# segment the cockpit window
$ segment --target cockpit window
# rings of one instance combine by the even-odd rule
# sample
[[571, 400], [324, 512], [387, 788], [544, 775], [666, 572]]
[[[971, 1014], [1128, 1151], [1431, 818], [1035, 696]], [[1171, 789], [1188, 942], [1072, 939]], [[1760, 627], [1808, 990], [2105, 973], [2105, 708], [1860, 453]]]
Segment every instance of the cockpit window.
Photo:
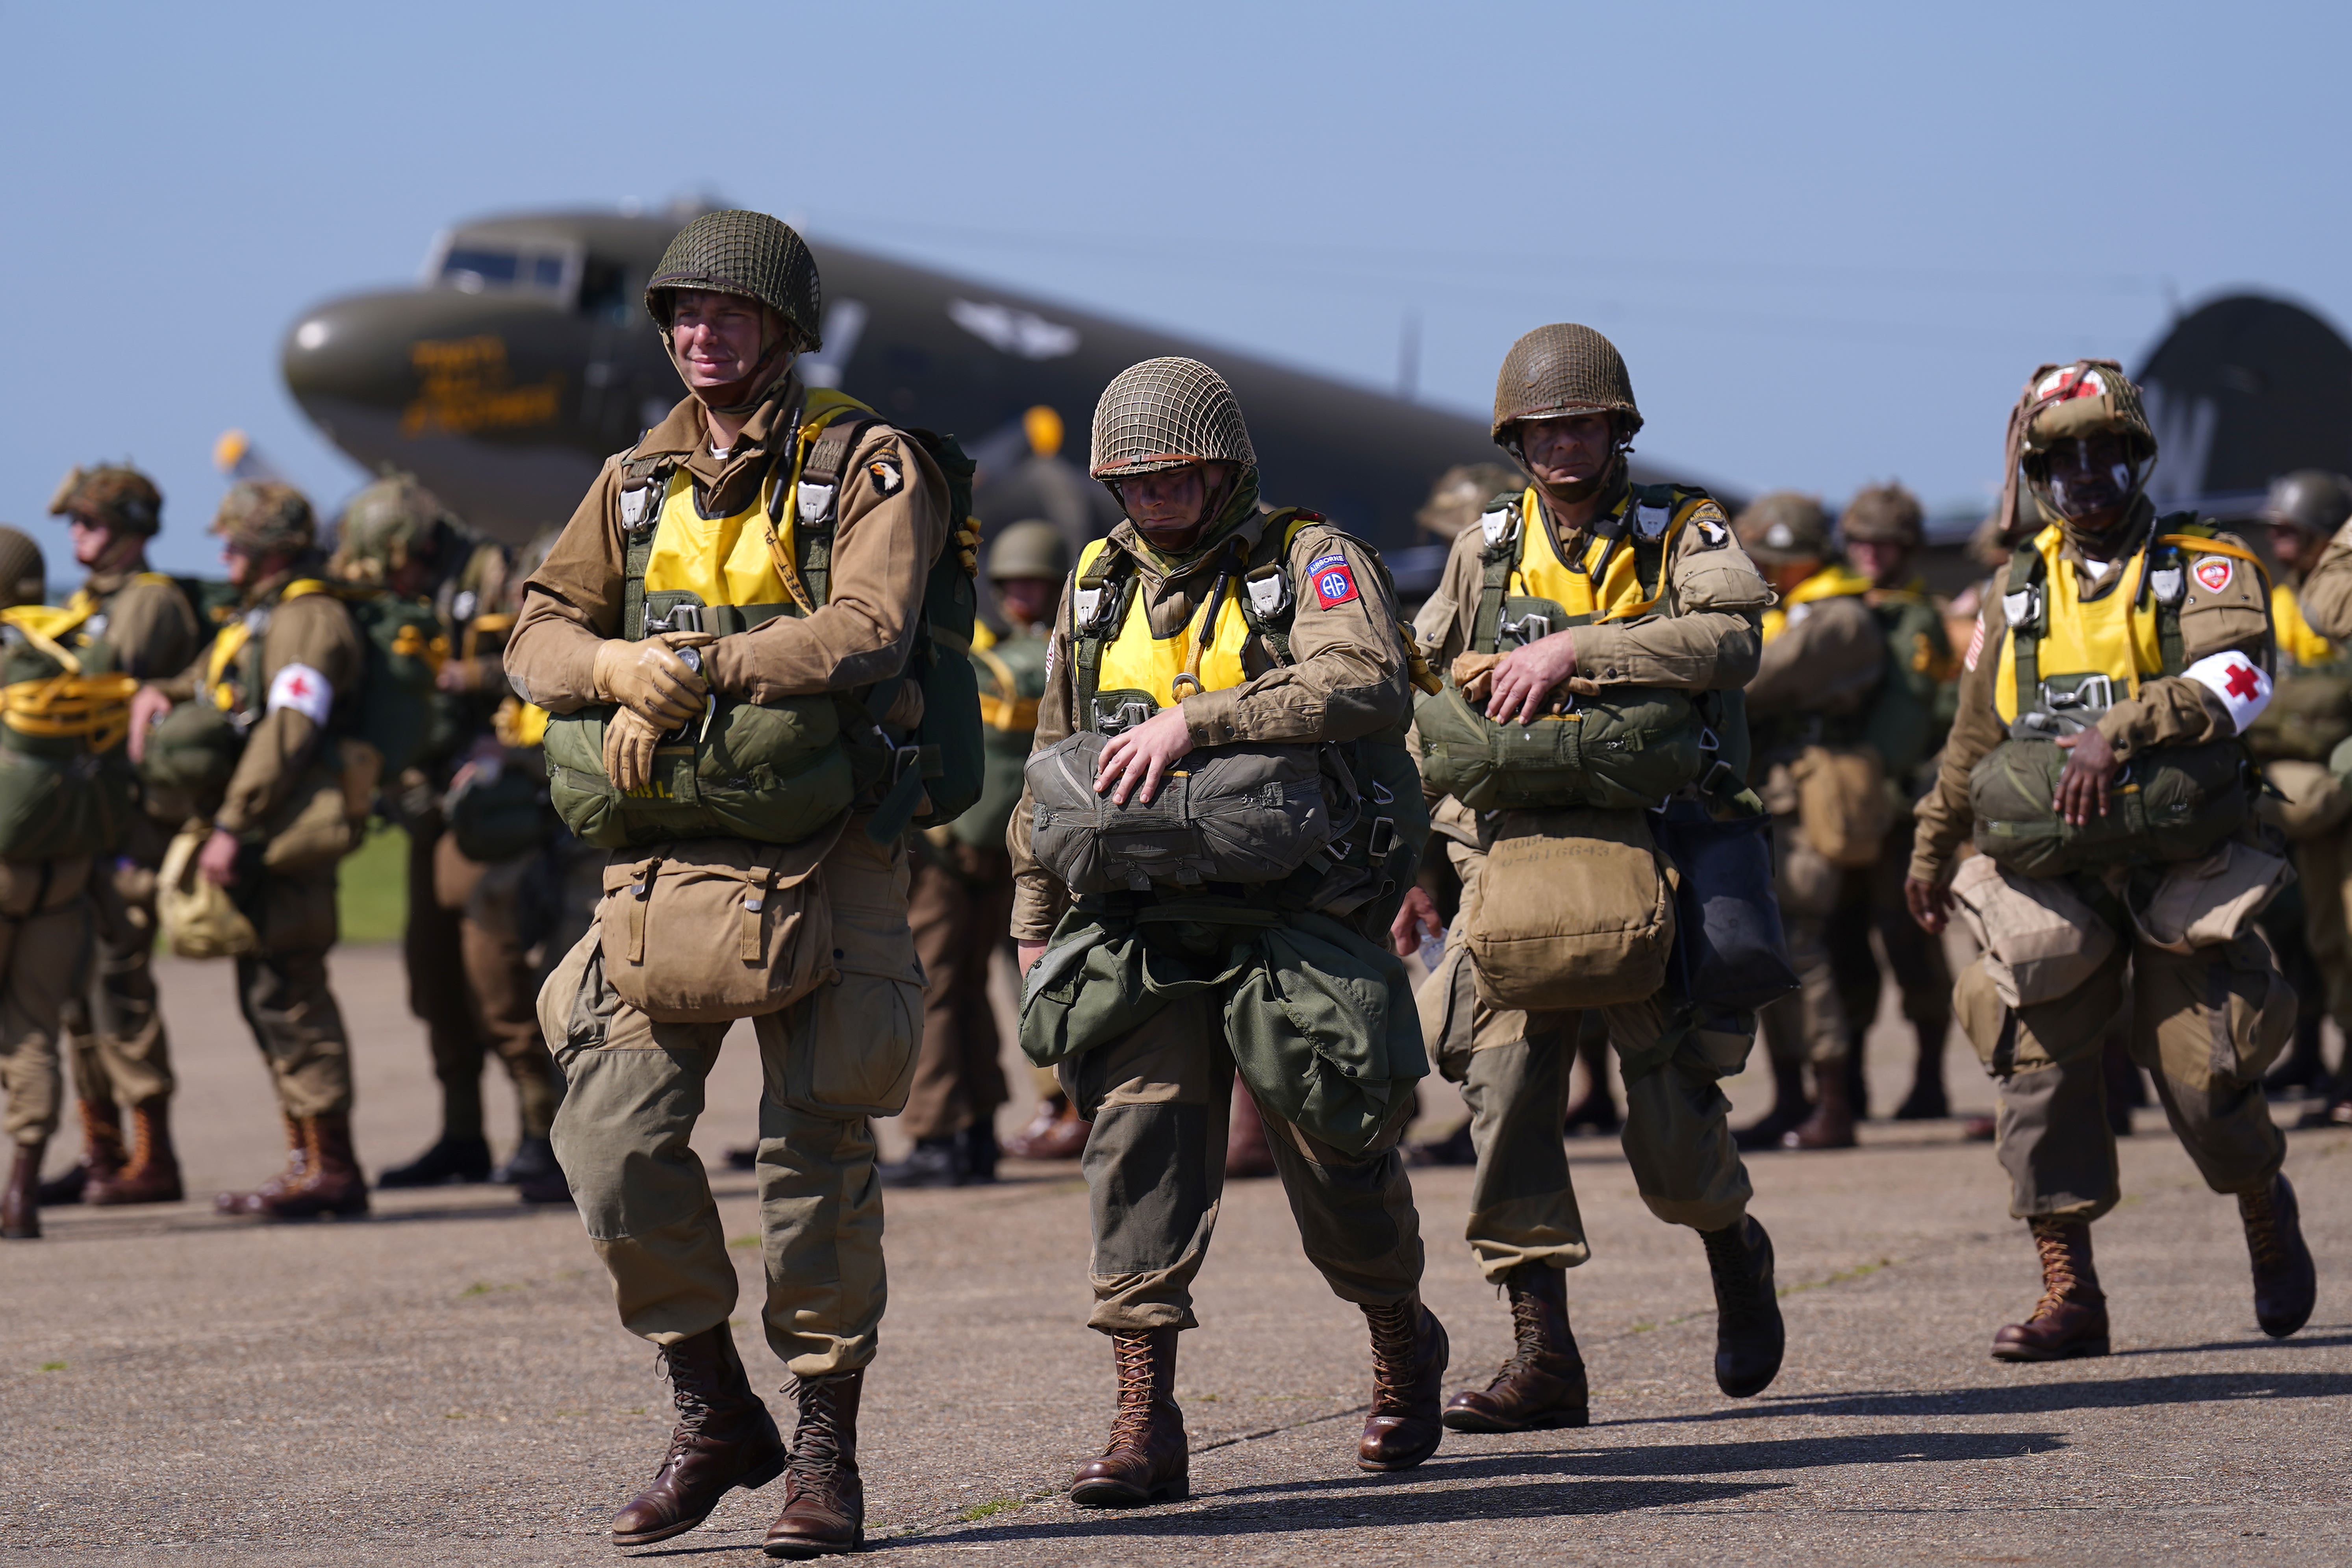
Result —
[[522, 291], [562, 297], [568, 293], [573, 269], [572, 258], [562, 253], [538, 252], [460, 240], [451, 244], [443, 255], [433, 280], [439, 286], [467, 292]]

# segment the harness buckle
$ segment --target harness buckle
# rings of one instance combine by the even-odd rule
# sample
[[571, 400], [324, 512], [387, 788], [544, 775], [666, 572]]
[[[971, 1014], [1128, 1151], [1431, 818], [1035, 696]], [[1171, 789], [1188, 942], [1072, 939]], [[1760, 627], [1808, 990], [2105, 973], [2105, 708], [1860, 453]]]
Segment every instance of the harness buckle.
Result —
[[1105, 595], [1105, 587], [1100, 578], [1081, 579], [1073, 593], [1073, 621], [1075, 628], [1088, 629], [1094, 628]]
[[796, 521], [813, 528], [830, 521], [836, 489], [835, 484], [803, 479], [796, 482]]
[[[702, 605], [681, 603], [672, 606], [667, 616], [663, 617], [646, 616], [643, 627], [648, 635], [676, 632], [700, 632], [705, 629], [702, 619]], [[690, 648], [683, 653], [693, 653]]]
[[2176, 563], [2169, 566], [2159, 568], [2151, 573], [2150, 579], [2154, 595], [2158, 602], [2169, 605], [2179, 604], [2185, 592], [2185, 572], [2181, 566]]
[[1655, 540], [1664, 534], [1671, 520], [1671, 509], [1637, 503], [1634, 509], [1634, 523], [1636, 531], [1645, 539]]
[[1498, 640], [1504, 637], [1515, 637], [1522, 647], [1549, 635], [1552, 629], [1549, 616], [1539, 612], [1531, 611], [1516, 622], [1506, 619], [1498, 619], [1497, 631]]
[[645, 519], [651, 485], [649, 480], [625, 486], [619, 496], [619, 511], [624, 527], [634, 531]]
[[1398, 837], [1393, 818], [1385, 816], [1376, 817], [1368, 835], [1367, 847], [1370, 858], [1376, 861], [1385, 859], [1396, 845]]
[[2072, 691], [2054, 690], [2050, 681], [2041, 682], [2042, 707], [2053, 713], [2086, 711], [2102, 714], [2113, 705], [2113, 683], [2109, 675], [2096, 674], [2081, 679]]
[[1282, 563], [1273, 563], [1244, 577], [1244, 583], [1251, 605], [1261, 621], [1271, 619], [1288, 605], [1290, 595], [1287, 573]]
[[1134, 699], [1126, 700], [1115, 710], [1107, 711], [1097, 698], [1095, 702], [1095, 729], [1107, 736], [1115, 735], [1148, 721], [1157, 710], [1145, 701]]
[[2013, 630], [2039, 621], [2041, 607], [2039, 585], [2035, 585], [2014, 593], [2003, 594], [2002, 608], [2006, 625]]
[[1479, 523], [1486, 544], [1490, 548], [1497, 547], [1516, 535], [1517, 517], [1517, 507], [1504, 507], [1482, 513]]

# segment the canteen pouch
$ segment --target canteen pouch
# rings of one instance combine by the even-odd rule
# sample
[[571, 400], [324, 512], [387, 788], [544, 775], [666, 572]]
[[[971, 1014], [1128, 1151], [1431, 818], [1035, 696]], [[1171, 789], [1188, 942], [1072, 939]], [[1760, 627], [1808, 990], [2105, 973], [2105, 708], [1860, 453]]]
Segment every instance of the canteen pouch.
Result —
[[2279, 829], [2289, 841], [2299, 842], [2326, 836], [2352, 815], [2352, 790], [2342, 775], [2317, 763], [2284, 759], [2265, 763], [2262, 772], [2271, 787], [2258, 797], [2255, 811], [2262, 821]]
[[720, 698], [702, 720], [691, 721], [692, 736], [672, 732], [656, 751], [650, 782], [625, 795], [604, 775], [603, 759], [605, 722], [614, 710], [608, 704], [550, 718], [542, 742], [552, 805], [567, 827], [585, 843], [614, 849], [646, 847], [674, 839], [723, 837], [794, 845], [819, 832], [849, 805], [857, 789], [851, 761], [840, 740], [840, 716], [832, 697], [809, 697], [764, 705]]
[[1798, 790], [1800, 824], [1807, 844], [1832, 865], [1843, 868], [1864, 868], [1876, 863], [1894, 817], [1883, 762], [1874, 748], [1865, 746], [1832, 747], [1816, 744], [1805, 747], [1791, 764], [1790, 773]]
[[2153, 945], [2183, 956], [2199, 948], [2220, 945], [2234, 941], [2294, 879], [2288, 860], [2233, 839], [2201, 859], [2169, 866], [2144, 908], [2133, 908], [2132, 917], [2141, 937]]
[[2236, 740], [2151, 749], [2124, 765], [2111, 792], [2109, 810], [2078, 827], [2060, 821], [2051, 803], [2068, 754], [2048, 739], [2011, 739], [1995, 747], [1971, 769], [1969, 786], [1977, 849], [2023, 877], [2046, 879], [2088, 867], [2200, 858], [2242, 826], [2252, 812], [2245, 751]]
[[1661, 865], [1644, 812], [1587, 810], [1503, 814], [1496, 826], [1475, 902], [1465, 912], [1465, 943], [1473, 958], [1477, 994], [1490, 1007], [1554, 1011], [1638, 1002], [1654, 994], [1664, 982], [1675, 929], [1672, 882]]
[[1334, 835], [1321, 747], [1307, 745], [1239, 743], [1190, 752], [1163, 778], [1155, 798], [1146, 805], [1136, 793], [1123, 807], [1093, 788], [1107, 736], [1087, 730], [1033, 754], [1024, 771], [1033, 803], [1031, 848], [1038, 861], [1076, 896], [1152, 890], [1153, 884], [1260, 883], [1282, 881], [1323, 850]]
[[1610, 809], [1652, 808], [1698, 776], [1704, 768], [1703, 727], [1685, 694], [1661, 689], [1607, 686], [1590, 695], [1574, 696], [1567, 711], [1523, 724], [1496, 722], [1478, 710], [1450, 675], [1438, 693], [1417, 700], [1413, 732], [1422, 774], [1432, 789], [1453, 796], [1475, 811], [1585, 807]]
[[251, 921], [233, 900], [230, 891], [205, 879], [197, 868], [197, 856], [213, 831], [207, 824], [196, 823], [176, 835], [168, 846], [156, 883], [157, 921], [166, 947], [176, 956], [192, 960], [245, 956], [259, 949], [258, 934]]
[[834, 977], [832, 914], [820, 868], [848, 819], [845, 812], [823, 833], [785, 847], [730, 837], [678, 840], [643, 858], [617, 861], [604, 868], [598, 912], [604, 973], [623, 1000], [657, 1023], [719, 1023], [782, 1010]]
[[1759, 813], [1717, 821], [1689, 803], [1677, 803], [1653, 820], [1654, 840], [1676, 871], [1676, 939], [1673, 976], [1683, 999], [1723, 1013], [1753, 1011], [1797, 989], [1798, 981], [1788, 957], [1777, 897], [1768, 816]]
[[1984, 953], [1984, 966], [2000, 1000], [2011, 1007], [2028, 1006], [2063, 997], [2086, 982], [2112, 952], [2117, 939], [2112, 929], [2064, 881], [2022, 877], [1984, 855], [1963, 862], [1950, 888], [1962, 921]]

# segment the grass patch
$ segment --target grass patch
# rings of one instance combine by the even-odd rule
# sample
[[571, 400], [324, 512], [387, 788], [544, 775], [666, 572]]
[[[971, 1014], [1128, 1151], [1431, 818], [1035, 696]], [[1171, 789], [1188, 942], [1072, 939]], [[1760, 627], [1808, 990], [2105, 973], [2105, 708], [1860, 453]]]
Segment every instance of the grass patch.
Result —
[[484, 1296], [490, 1294], [522, 1290], [527, 1287], [521, 1283], [493, 1284], [476, 1280], [461, 1292], [461, 1298], [469, 1298]]
[[52, 1361], [40, 1363], [38, 1370], [43, 1373], [60, 1372], [68, 1369], [68, 1363], [64, 1361]]
[[406, 916], [406, 866], [409, 846], [405, 830], [380, 823], [373, 824], [361, 847], [339, 866], [338, 909], [341, 941], [348, 943], [394, 942], [402, 938]]
[[1777, 1292], [1778, 1297], [1784, 1299], [1801, 1292], [1822, 1289], [1855, 1280], [1893, 1266], [1891, 1259], [1882, 1258], [1875, 1262], [1861, 1265], [1833, 1273], [1826, 1278], [1805, 1281], [1780, 1288]]
[[961, 1522], [976, 1522], [999, 1514], [1016, 1510], [1024, 1505], [1024, 1500], [1013, 1498], [1002, 1498], [965, 1509], [955, 1517]]
[[762, 1239], [759, 1234], [753, 1233], [729, 1238], [728, 1245], [730, 1248], [746, 1249], [760, 1247]]

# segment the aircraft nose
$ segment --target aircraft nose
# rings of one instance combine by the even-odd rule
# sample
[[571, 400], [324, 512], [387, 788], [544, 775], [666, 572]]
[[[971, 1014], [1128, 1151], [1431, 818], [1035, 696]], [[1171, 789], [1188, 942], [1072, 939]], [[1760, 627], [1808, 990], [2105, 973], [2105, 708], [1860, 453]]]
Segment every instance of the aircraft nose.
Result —
[[306, 311], [290, 328], [281, 348], [281, 370], [289, 393], [315, 418], [330, 406], [394, 407], [410, 395], [413, 379], [408, 345], [414, 334], [385, 319], [393, 309], [389, 297], [362, 297], [332, 300]]

